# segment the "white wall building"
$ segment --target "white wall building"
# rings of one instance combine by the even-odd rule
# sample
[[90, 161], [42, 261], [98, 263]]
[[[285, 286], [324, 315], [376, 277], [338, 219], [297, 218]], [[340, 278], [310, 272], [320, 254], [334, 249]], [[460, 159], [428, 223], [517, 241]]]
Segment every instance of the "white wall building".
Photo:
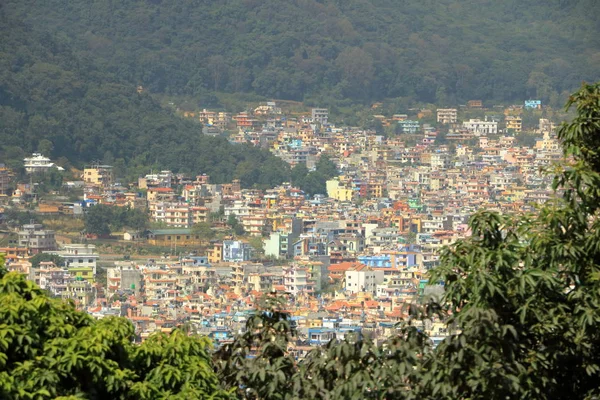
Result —
[[364, 265], [349, 269], [345, 273], [345, 290], [348, 292], [353, 294], [361, 292], [365, 292], [374, 295], [376, 294], [377, 285], [383, 283], [384, 279], [384, 271], [378, 271]]
[[463, 122], [463, 128], [476, 136], [498, 134], [498, 121], [488, 121], [487, 117], [483, 121], [479, 119], [471, 119], [468, 121]]
[[50, 159], [46, 157], [39, 153], [33, 153], [32, 157], [24, 158], [24, 166], [27, 173], [42, 173], [55, 166], [58, 170], [65, 170], [61, 167], [59, 167], [52, 163]]
[[65, 266], [68, 268], [92, 267], [94, 276], [96, 275], [96, 266], [99, 255], [95, 251], [95, 246], [88, 244], [65, 244], [63, 250], [52, 252], [52, 254], [56, 254], [62, 257], [65, 261]]

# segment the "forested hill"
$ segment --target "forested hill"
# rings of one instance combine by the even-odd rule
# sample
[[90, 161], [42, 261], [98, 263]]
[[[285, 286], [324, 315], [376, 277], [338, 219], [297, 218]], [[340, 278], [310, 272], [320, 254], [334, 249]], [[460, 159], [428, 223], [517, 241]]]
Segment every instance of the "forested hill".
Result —
[[362, 102], [386, 98], [407, 97], [421, 101], [448, 104], [473, 98], [504, 101], [538, 98], [558, 104], [583, 80], [592, 81], [600, 78], [600, 2], [593, 0], [228, 0], [143, 1], [84, 0], [5, 0], [7, 12], [24, 18], [38, 27], [64, 35], [82, 56], [100, 58], [103, 67], [127, 81], [147, 87], [151, 92], [194, 95], [198, 98], [209, 98], [211, 91], [252, 92], [269, 97], [302, 100], [325, 105], [346, 98]]
[[289, 179], [287, 165], [267, 152], [245, 146], [234, 146], [225, 140], [202, 136], [200, 125], [180, 118], [162, 108], [150, 95], [136, 92], [136, 86], [119, 77], [118, 71], [108, 72], [104, 66], [98, 66], [95, 59], [73, 51], [63, 36], [44, 33], [21, 22], [5, 8], [0, 7], [0, 161], [15, 167], [24, 156], [38, 150], [55, 159], [63, 157], [76, 166], [96, 160], [112, 163], [123, 170], [146, 172], [150, 167], [163, 168], [192, 173], [207, 173], [217, 182], [229, 181], [235, 177], [241, 178], [244, 185], [262, 184], [270, 186]]

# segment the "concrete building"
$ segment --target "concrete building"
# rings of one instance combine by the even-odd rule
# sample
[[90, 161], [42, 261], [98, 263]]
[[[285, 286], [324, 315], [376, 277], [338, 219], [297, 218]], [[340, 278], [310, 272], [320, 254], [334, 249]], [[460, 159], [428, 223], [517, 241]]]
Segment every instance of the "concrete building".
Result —
[[54, 251], [53, 254], [56, 254], [62, 257], [65, 261], [65, 265], [69, 270], [73, 268], [91, 268], [95, 277], [96, 273], [96, 266], [99, 255], [95, 251], [95, 245], [85, 244], [65, 244], [63, 251]]
[[477, 136], [486, 135], [492, 135], [498, 133], [498, 123], [495, 121], [488, 121], [487, 117], [483, 121], [479, 119], [471, 119], [468, 121], [463, 122], [463, 128], [469, 132]]
[[47, 171], [51, 168], [55, 167], [60, 170], [64, 170], [62, 167], [58, 167], [48, 158], [39, 153], [33, 153], [32, 157], [24, 158], [24, 166], [27, 173], [42, 173]]
[[313, 108], [311, 111], [311, 118], [313, 122], [315, 122], [319, 123], [323, 125], [328, 123], [328, 109], [324, 108]]
[[128, 262], [115, 262], [114, 266], [106, 268], [107, 273], [106, 292], [106, 296], [109, 300], [117, 291], [131, 291], [135, 296], [142, 290], [143, 282], [142, 272], [132, 263]]
[[441, 124], [452, 124], [457, 122], [457, 109], [437, 109], [437, 122]]
[[286, 266], [282, 268], [283, 274], [283, 283], [286, 292], [297, 296], [300, 292], [312, 294], [314, 291], [314, 282], [310, 273], [310, 269], [306, 267], [301, 267], [292, 263], [292, 265]]
[[25, 224], [18, 233], [18, 246], [27, 248], [30, 254], [37, 254], [44, 251], [49, 251], [56, 250], [57, 246], [55, 238], [55, 232], [51, 230], [44, 230], [42, 224]]
[[237, 240], [223, 240], [223, 261], [230, 262], [236, 262], [249, 261], [252, 256], [252, 247], [248, 243]]
[[519, 116], [512, 116], [510, 115], [505, 117], [506, 127], [507, 130], [511, 130], [518, 133], [522, 131], [522, 118]]
[[95, 165], [88, 167], [84, 168], [83, 177], [85, 184], [90, 185], [106, 188], [110, 186], [113, 182], [113, 173], [112, 166], [106, 165]]
[[377, 285], [383, 283], [384, 279], [384, 272], [380, 270], [375, 270], [365, 265], [361, 265], [350, 268], [345, 272], [344, 287], [347, 292], [355, 294], [355, 293], [364, 292], [374, 295], [376, 294]]

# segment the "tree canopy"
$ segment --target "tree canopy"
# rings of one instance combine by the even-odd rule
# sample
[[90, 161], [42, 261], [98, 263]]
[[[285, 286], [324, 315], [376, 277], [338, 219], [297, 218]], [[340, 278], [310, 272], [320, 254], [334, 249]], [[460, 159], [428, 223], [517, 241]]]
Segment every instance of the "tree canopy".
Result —
[[[177, 117], [171, 110], [165, 109], [146, 92], [138, 94], [135, 82], [128, 81], [95, 58], [76, 52], [64, 35], [39, 29], [39, 23], [29, 25], [16, 16], [3, 3], [0, 9], [0, 107], [0, 159], [12, 167], [22, 167], [24, 157], [39, 150], [52, 159], [66, 158], [75, 166], [81, 168], [87, 163], [103, 160], [115, 164], [117, 170], [134, 178], [151, 169], [165, 169], [192, 174], [207, 173], [215, 183], [229, 182], [243, 173], [242, 185], [249, 188], [254, 185], [273, 186], [289, 179], [289, 165], [267, 152], [248, 145], [233, 145], [223, 138], [203, 136], [200, 124]], [[61, 175], [49, 174], [46, 183], [60, 186]], [[243, 171], [237, 168], [240, 163], [244, 165]]]
[[172, 334], [156, 333], [139, 345], [132, 343], [135, 337], [133, 326], [127, 319], [111, 317], [96, 320], [84, 312], [77, 311], [72, 303], [51, 298], [23, 276], [14, 272], [6, 273], [1, 259], [0, 271], [0, 397], [4, 399], [52, 399], [57, 398], [82, 399], [155, 399], [159, 398], [198, 399], [204, 398], [223, 399], [230, 398], [229, 394], [219, 388], [219, 382], [212, 368], [208, 339], [197, 336], [190, 336], [177, 329]]
[[600, 78], [598, 66], [598, 3], [594, 0], [509, 0], [498, 2], [475, 0], [402, 1], [384, 0], [306, 0], [293, 2], [240, 0], [213, 2], [198, 0], [181, 2], [143, 1], [116, 2], [108, 0], [90, 2], [51, 0], [40, 3], [29, 0], [9, 0], [3, 5], [10, 16], [22, 18], [43, 30], [60, 35], [83, 57], [97, 60], [100, 67], [132, 83], [142, 85], [152, 92], [196, 96], [205, 105], [213, 106], [215, 92], [254, 93], [271, 98], [303, 100], [324, 105], [373, 101], [388, 98], [412, 98], [422, 102], [450, 105], [473, 99], [508, 101], [538, 98], [556, 105], [583, 80], [591, 81]]

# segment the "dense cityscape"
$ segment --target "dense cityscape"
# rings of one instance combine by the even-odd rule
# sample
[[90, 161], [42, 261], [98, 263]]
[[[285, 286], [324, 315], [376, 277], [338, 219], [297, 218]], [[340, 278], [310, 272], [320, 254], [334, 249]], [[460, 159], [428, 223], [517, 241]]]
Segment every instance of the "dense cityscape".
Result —
[[3, 0], [0, 4], [0, 400], [333, 400], [360, 399], [387, 400], [600, 399], [600, 3], [596, 0], [343, 0], [203, 0], [63, 1]]
[[[5, 198], [8, 206], [32, 211], [45, 218], [86, 220], [85, 230], [68, 239], [39, 223], [29, 223], [15, 229], [19, 239], [5, 249], [8, 270], [18, 271], [55, 296], [73, 299], [79, 307], [97, 318], [112, 315], [126, 316], [134, 325], [139, 342], [156, 330], [166, 332], [185, 323], [213, 339], [216, 347], [233, 339], [233, 335], [244, 330], [248, 315], [255, 311], [256, 302], [265, 293], [288, 295], [288, 308], [299, 331], [294, 351], [301, 357], [310, 346], [322, 345], [351, 331], [382, 341], [395, 332], [396, 323], [407, 317], [407, 305], [443, 293], [443, 284], [428, 285], [428, 271], [438, 265], [441, 248], [471, 235], [467, 222], [476, 209], [529, 213], [552, 197], [551, 178], [544, 170], [562, 159], [553, 121], [540, 117], [536, 127], [523, 130], [522, 113], [545, 114], [540, 101], [529, 101], [497, 111], [483, 108], [479, 100], [460, 108], [413, 110], [412, 120], [407, 114], [379, 115], [374, 107], [374, 118], [385, 128], [399, 130], [391, 138], [365, 128], [338, 126], [329, 122], [328, 109], [315, 108], [305, 115], [285, 115], [275, 102], [264, 103], [252, 110], [234, 115], [208, 110], [183, 112], [184, 117], [202, 121], [205, 135], [222, 135], [228, 128], [237, 131], [229, 140], [266, 148], [295, 168], [301, 166], [314, 171], [329, 163], [334, 170], [325, 182], [325, 192], [311, 196], [289, 182], [269, 189], [242, 189], [240, 180], [212, 185], [209, 175], [187, 176], [166, 170], [148, 174], [129, 184], [114, 181], [112, 165], [87, 165], [77, 181], [63, 182], [65, 188], [82, 188], [82, 198], [72, 202], [44, 201], [37, 198], [34, 185], [19, 181], [12, 195]], [[130, 225], [116, 237], [88, 215], [99, 205], [142, 211], [150, 223], [143, 229], [134, 230]], [[165, 251], [136, 261], [130, 255], [98, 268], [98, 260], [103, 260], [103, 240], [112, 237], [113, 245], [160, 248]], [[57, 167], [47, 156], [37, 153], [23, 160], [28, 177], [40, 176]], [[422, 328], [434, 341], [448, 333], [443, 321], [433, 321]], [[27, 259], [38, 254], [60, 255], [60, 266], [51, 260], [32, 263]], [[12, 171], [3, 168], [3, 194], [7, 195]], [[483, 118], [458, 119], [467, 112], [483, 114]], [[533, 145], [522, 144], [528, 135]], [[93, 244], [100, 238], [100, 249]]]

